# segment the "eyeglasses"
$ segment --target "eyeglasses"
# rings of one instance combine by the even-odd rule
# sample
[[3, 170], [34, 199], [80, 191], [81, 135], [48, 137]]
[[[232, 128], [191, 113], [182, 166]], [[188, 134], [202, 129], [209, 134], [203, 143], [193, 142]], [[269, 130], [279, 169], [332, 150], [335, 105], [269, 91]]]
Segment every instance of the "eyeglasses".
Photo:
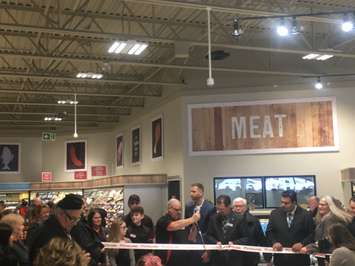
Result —
[[171, 209], [175, 210], [177, 212], [181, 212], [183, 210], [180, 208], [175, 208], [171, 207]]
[[65, 215], [70, 222], [74, 224], [78, 223], [80, 219], [80, 217], [76, 217], [70, 216], [65, 210], [63, 211]]

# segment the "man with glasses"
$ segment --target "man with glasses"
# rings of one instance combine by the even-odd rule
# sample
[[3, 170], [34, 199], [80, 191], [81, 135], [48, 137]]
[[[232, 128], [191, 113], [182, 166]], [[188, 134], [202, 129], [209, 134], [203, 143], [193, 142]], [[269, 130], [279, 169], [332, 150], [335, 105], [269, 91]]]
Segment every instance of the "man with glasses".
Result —
[[[182, 215], [182, 209], [181, 202], [176, 199], [170, 199], [168, 203], [168, 209], [167, 213], [158, 220], [156, 227], [156, 243], [181, 244], [188, 244], [188, 233], [186, 229], [189, 225], [199, 222], [200, 217], [199, 211], [195, 212], [190, 218], [185, 219], [181, 219]], [[157, 252], [162, 261], [165, 266], [184, 266], [189, 265], [188, 259], [187, 252], [183, 251], [175, 251], [169, 250], [167, 251], [161, 251]]]
[[44, 246], [52, 239], [56, 237], [72, 239], [70, 233], [73, 227], [77, 224], [80, 219], [83, 202], [81, 197], [77, 195], [73, 194], [67, 194], [65, 198], [58, 202], [57, 206], [55, 207], [54, 214], [49, 217], [37, 230], [34, 234], [32, 241], [28, 243], [29, 247], [29, 252], [30, 260], [31, 264], [32, 264], [40, 248]]

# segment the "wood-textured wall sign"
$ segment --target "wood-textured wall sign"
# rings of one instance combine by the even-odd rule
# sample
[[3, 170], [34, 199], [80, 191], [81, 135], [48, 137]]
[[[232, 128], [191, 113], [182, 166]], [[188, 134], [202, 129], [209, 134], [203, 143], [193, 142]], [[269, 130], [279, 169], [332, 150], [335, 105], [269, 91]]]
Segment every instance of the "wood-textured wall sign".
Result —
[[188, 104], [189, 134], [189, 155], [242, 154], [273, 153], [308, 152], [314, 152], [339, 151], [335, 102], [335, 98], [329, 97], [325, 98], [287, 99], [278, 100], [245, 102], [202, 104]]

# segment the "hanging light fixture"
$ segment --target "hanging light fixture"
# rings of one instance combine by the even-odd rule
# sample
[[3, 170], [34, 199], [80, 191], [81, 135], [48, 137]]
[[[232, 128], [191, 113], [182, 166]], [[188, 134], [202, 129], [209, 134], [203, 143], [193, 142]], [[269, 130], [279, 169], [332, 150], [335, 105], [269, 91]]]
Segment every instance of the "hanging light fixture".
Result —
[[238, 38], [243, 32], [242, 27], [241, 29], [239, 18], [235, 18], [234, 21], [233, 25], [233, 29], [232, 36], [236, 38]]
[[342, 31], [346, 32], [350, 32], [354, 28], [354, 24], [352, 16], [349, 14], [345, 14], [341, 26]]
[[276, 31], [279, 36], [284, 37], [288, 36], [289, 34], [289, 29], [285, 24], [285, 22], [283, 18], [282, 17], [280, 24], [277, 26]]
[[77, 100], [77, 96], [78, 95], [74, 94], [74, 132], [73, 136], [74, 138], [78, 138], [77, 127], [77, 106], [78, 102]]
[[291, 33], [292, 35], [296, 35], [300, 33], [301, 31], [301, 30], [298, 24], [296, 17], [293, 17], [292, 20]]
[[207, 80], [207, 86], [214, 86], [214, 80], [212, 76], [212, 72], [211, 51], [211, 20], [210, 16], [211, 8], [209, 7], [207, 7], [207, 17], [208, 23], [207, 21], [208, 31], [208, 53], [209, 71], [209, 76]]
[[317, 81], [314, 86], [315, 88], [319, 90], [323, 89], [323, 85], [321, 81], [321, 79], [322, 78], [318, 77]]

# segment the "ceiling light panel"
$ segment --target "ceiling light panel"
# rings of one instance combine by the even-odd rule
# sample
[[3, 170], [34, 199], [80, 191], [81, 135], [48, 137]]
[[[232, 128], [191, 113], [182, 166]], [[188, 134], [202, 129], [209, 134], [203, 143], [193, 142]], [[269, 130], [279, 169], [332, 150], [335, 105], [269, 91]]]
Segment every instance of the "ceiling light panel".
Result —
[[334, 57], [334, 55], [328, 54], [321, 54], [311, 53], [307, 55], [302, 57], [302, 59], [307, 60], [313, 60], [324, 61], [329, 59], [333, 57]]
[[110, 47], [108, 50], [108, 53], [122, 54], [135, 55], [140, 55], [148, 46], [148, 44], [134, 41], [130, 41], [126, 42], [122, 41], [115, 41]]

